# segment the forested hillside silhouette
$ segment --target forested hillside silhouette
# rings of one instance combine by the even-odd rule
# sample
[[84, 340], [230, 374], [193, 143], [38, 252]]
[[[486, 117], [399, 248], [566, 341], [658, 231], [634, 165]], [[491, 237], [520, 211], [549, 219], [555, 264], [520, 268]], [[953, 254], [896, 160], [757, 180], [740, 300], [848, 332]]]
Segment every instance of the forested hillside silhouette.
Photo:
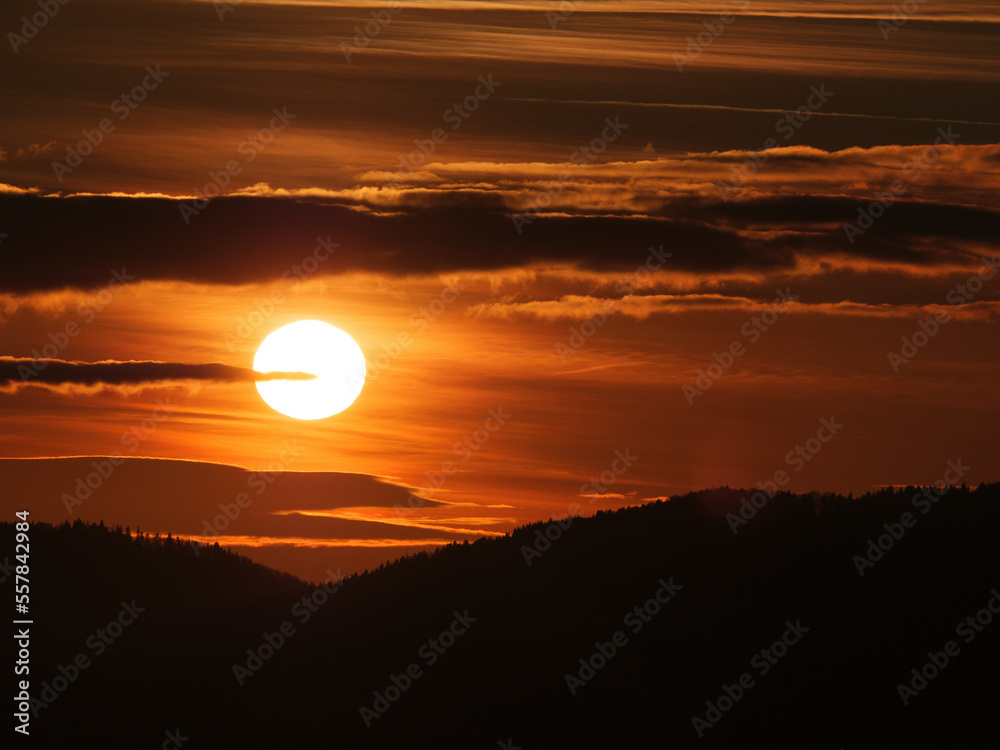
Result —
[[[85, 736], [97, 747], [160, 747], [167, 731], [180, 730], [185, 747], [497, 748], [499, 741], [523, 748], [606, 747], [791, 748], [966, 747], [995, 737], [1000, 621], [979, 625], [969, 643], [956, 634], [956, 625], [983, 609], [1000, 583], [1000, 483], [936, 493], [913, 487], [890, 488], [862, 496], [778, 493], [748, 511], [751, 491], [720, 488], [597, 515], [537, 523], [498, 537], [412, 555], [329, 586], [322, 603], [305, 610], [302, 603], [317, 587], [228, 552], [86, 524], [32, 525], [33, 694], [82, 652], [94, 658], [32, 722], [32, 739], [50, 748]], [[98, 657], [86, 641], [133, 599], [143, 610]], [[903, 705], [898, 689], [950, 640], [961, 649]], [[754, 680], [700, 735], [692, 717], [705, 717], [745, 672]], [[783, 636], [791, 625], [798, 635], [763, 675], [752, 665], [755, 655]], [[627, 640], [584, 680], [579, 661], [609, 648], [619, 630]], [[627, 618], [630, 611], [665, 591], [655, 614]], [[13, 553], [13, 525], [3, 524], [4, 549]], [[0, 588], [12, 600], [12, 575]]]

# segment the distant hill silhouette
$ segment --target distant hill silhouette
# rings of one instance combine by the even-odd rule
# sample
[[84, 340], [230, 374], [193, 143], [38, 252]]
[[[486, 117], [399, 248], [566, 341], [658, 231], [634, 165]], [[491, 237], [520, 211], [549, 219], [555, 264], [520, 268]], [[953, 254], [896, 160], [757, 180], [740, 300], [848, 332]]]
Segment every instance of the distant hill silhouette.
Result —
[[[983, 747], [996, 745], [1000, 619], [956, 632], [962, 621], [985, 608], [1000, 580], [1000, 484], [949, 489], [936, 503], [914, 487], [861, 496], [775, 494], [742, 525], [750, 492], [723, 488], [584, 518], [532, 524], [501, 537], [410, 556], [344, 581], [307, 607], [302, 602], [316, 587], [217, 548], [194, 549], [174, 539], [135, 538], [104, 526], [34, 524], [31, 529], [32, 696], [82, 654], [91, 661], [31, 723], [32, 747], [160, 747], [178, 729], [185, 747], [498, 748], [644, 748], [648, 747], [741, 748]], [[950, 641], [959, 649], [904, 705], [897, 689]], [[133, 602], [143, 609], [108, 644], [94, 636]], [[0, 556], [13, 560], [13, 524], [4, 523]], [[858, 562], [879, 536], [886, 551], [870, 566]], [[5, 602], [13, 599], [13, 573], [0, 586]], [[787, 644], [761, 655], [784, 636]], [[255, 664], [247, 649], [267, 657]]]

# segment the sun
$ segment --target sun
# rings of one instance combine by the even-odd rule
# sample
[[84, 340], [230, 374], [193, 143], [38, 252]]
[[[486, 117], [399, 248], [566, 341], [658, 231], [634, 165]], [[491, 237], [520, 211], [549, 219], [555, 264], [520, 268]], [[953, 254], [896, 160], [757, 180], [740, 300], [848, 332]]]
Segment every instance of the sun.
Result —
[[341, 412], [353, 403], [363, 389], [366, 373], [365, 358], [359, 346], [347, 333], [327, 323], [316, 320], [303, 320], [282, 327], [269, 334], [261, 344], [254, 359], [253, 368], [259, 372], [303, 372], [315, 375], [315, 379], [258, 381], [257, 388], [264, 401], [273, 409], [287, 416], [303, 420], [323, 419]]

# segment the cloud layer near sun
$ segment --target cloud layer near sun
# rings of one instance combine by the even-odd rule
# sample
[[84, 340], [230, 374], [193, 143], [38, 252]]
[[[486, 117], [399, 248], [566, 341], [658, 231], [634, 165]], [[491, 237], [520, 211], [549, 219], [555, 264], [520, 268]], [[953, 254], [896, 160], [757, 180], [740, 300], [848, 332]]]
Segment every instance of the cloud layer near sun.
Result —
[[[990, 254], [1000, 223], [997, 204], [999, 147], [954, 145], [939, 139], [935, 144], [826, 152], [815, 148], [791, 147], [751, 152], [722, 152], [595, 166], [573, 164], [428, 164], [387, 185], [381, 173], [364, 174], [374, 183], [343, 190], [284, 190], [260, 185], [237, 196], [204, 201], [148, 197], [3, 195], [0, 199], [12, 216], [0, 284], [9, 293], [43, 292], [73, 286], [94, 290], [109, 283], [117, 268], [138, 279], [222, 283], [252, 283], [274, 278], [302, 278], [306, 269], [330, 274], [362, 271], [398, 275], [513, 269], [528, 264], [559, 264], [584, 270], [627, 273], [646, 262], [651, 246], [670, 253], [670, 270], [676, 274], [769, 274], [840, 268], [889, 268], [934, 274], [974, 269]], [[144, 231], [141, 244], [119, 238], [121, 226], [131, 224]], [[194, 204], [200, 208], [195, 216], [182, 213]]]
[[[78, 362], [49, 358], [21, 358], [0, 356], [0, 391], [15, 392], [18, 388], [35, 386], [68, 392], [72, 386], [83, 386], [86, 392], [93, 392], [107, 386], [147, 386], [156, 383], [198, 381], [239, 383], [275, 380], [313, 380], [316, 375], [292, 372], [276, 372], [260, 373], [251, 369], [216, 363], [201, 364], [148, 361], [128, 361]], [[79, 335], [81, 329], [76, 324], [67, 331], [56, 332], [42, 348], [65, 346], [69, 344], [71, 335]]]

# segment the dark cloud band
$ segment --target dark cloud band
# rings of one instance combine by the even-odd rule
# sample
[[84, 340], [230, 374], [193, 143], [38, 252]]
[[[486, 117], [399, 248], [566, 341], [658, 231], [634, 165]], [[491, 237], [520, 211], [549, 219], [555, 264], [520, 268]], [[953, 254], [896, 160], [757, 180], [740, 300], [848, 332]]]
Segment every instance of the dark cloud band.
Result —
[[12, 385], [36, 383], [42, 385], [130, 385], [171, 381], [253, 382], [271, 380], [313, 380], [316, 376], [307, 373], [283, 372], [260, 373], [251, 369], [232, 366], [219, 363], [193, 364], [151, 361], [108, 361], [92, 363], [76, 362], [54, 359], [43, 359], [0, 357], [0, 384]]
[[[417, 195], [391, 213], [361, 210], [347, 199], [335, 206], [329, 200], [276, 197], [232, 197], [213, 200], [187, 225], [179, 213], [180, 199], [99, 196], [59, 197], [0, 195], [0, 212], [8, 217], [3, 253], [0, 257], [0, 293], [29, 293], [70, 288], [95, 289], [108, 285], [122, 269], [138, 281], [167, 280], [221, 284], [268, 282], [285, 277], [311, 253], [319, 238], [329, 237], [340, 246], [325, 254], [319, 274], [365, 271], [397, 275], [435, 274], [468, 270], [496, 270], [534, 263], [567, 264], [598, 271], [628, 271], [644, 261], [651, 245], [672, 251], [671, 268], [679, 272], [706, 273], [789, 270], [801, 255], [846, 254], [874, 260], [894, 260], [931, 265], [942, 259], [917, 239], [949, 237], [980, 240], [993, 236], [1000, 226], [1000, 213], [976, 208], [900, 200], [863, 242], [849, 244], [838, 224], [853, 221], [870, 199], [794, 195], [730, 202], [701, 197], [680, 198], [642, 215], [536, 215], [520, 234], [496, 195], [464, 193], [464, 206]], [[745, 228], [779, 229], [782, 224], [793, 231], [747, 232]]]

